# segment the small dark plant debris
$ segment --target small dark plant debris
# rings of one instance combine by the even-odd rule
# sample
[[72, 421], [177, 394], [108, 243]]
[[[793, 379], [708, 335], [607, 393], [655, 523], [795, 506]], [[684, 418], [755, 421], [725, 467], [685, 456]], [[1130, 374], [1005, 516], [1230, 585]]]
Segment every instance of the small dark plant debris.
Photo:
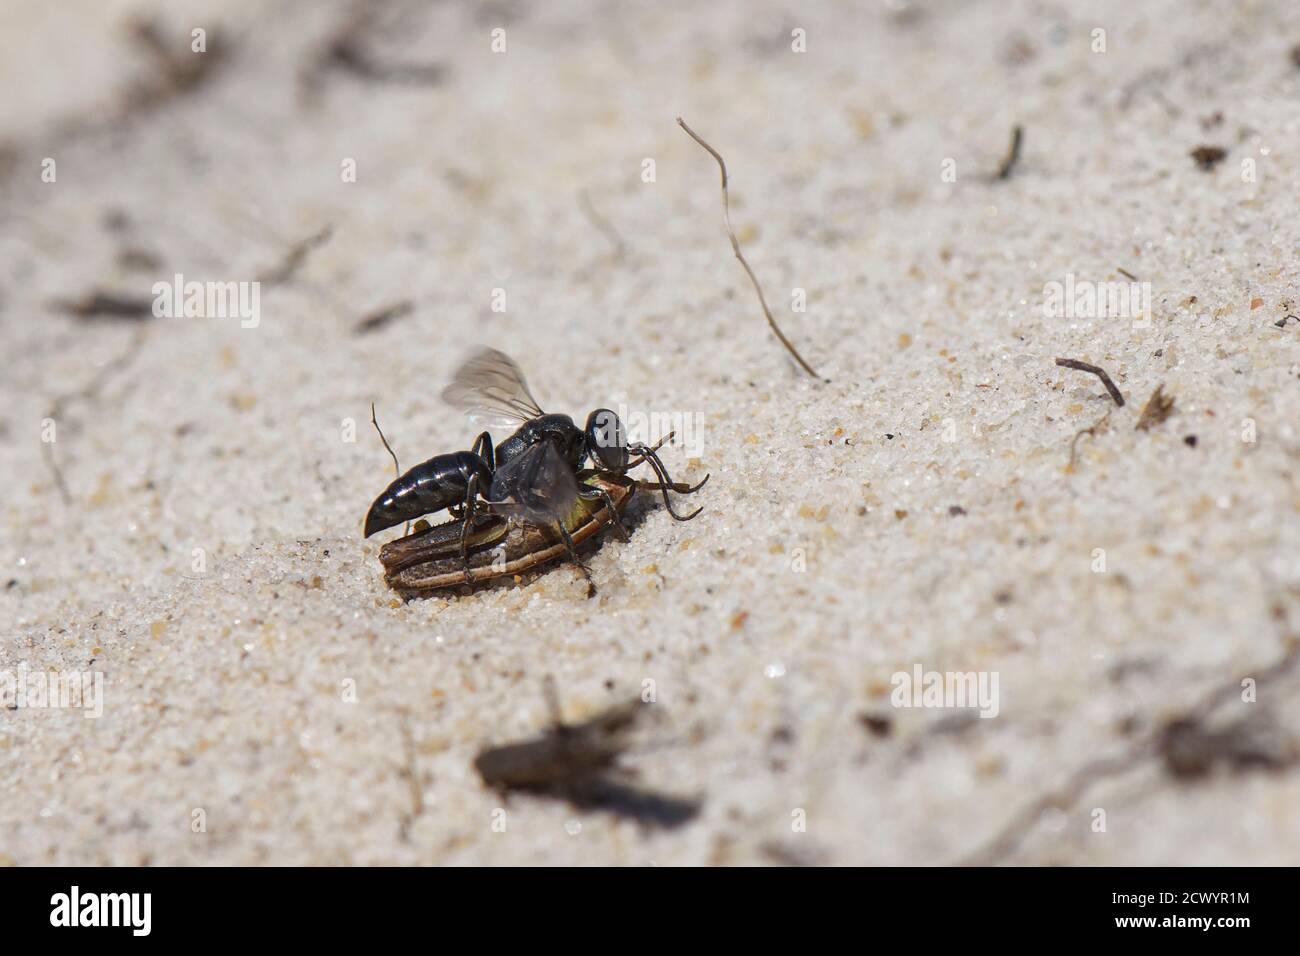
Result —
[[875, 737], [882, 738], [889, 737], [893, 729], [893, 722], [890, 716], [873, 713], [863, 712], [858, 715], [858, 720], [865, 730]]
[[57, 300], [51, 303], [51, 307], [59, 311], [83, 320], [116, 320], [139, 321], [147, 320], [153, 318], [153, 300], [146, 297], [131, 296], [98, 290], [94, 290], [79, 299], [73, 300]]
[[1073, 359], [1057, 358], [1054, 363], [1058, 366], [1091, 373], [1098, 377], [1117, 406], [1122, 408], [1125, 404], [1125, 400], [1122, 394], [1110, 377], [1104, 370], [1097, 366]]
[[1158, 749], [1166, 770], [1179, 779], [1196, 779], [1206, 776], [1219, 766], [1235, 769], [1283, 769], [1295, 763], [1297, 756], [1295, 745], [1265, 710], [1261, 710], [1218, 729], [1210, 727], [1201, 717], [1194, 715], [1173, 720], [1164, 726], [1158, 739]]
[[1174, 397], [1163, 395], [1163, 384], [1157, 386], [1143, 408], [1136, 426], [1137, 430], [1146, 431], [1162, 423], [1171, 415], [1175, 402]]
[[1022, 150], [1024, 134], [1023, 126], [1016, 124], [1013, 129], [1008, 154], [1004, 159], [996, 175], [997, 180], [1005, 180], [1009, 178], [1019, 161]]
[[1200, 146], [1190, 152], [1190, 156], [1196, 163], [1199, 169], [1208, 172], [1225, 159], [1227, 155], [1225, 148], [1213, 146]]
[[409, 314], [413, 309], [413, 303], [407, 299], [395, 304], [379, 309], [370, 313], [357, 322], [353, 329], [354, 333], [359, 335], [372, 333], [385, 327], [397, 319]]

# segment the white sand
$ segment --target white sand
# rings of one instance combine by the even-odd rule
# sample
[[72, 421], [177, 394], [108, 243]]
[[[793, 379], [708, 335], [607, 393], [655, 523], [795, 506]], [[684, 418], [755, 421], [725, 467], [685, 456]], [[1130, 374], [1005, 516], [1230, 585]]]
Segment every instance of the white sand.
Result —
[[[1298, 622], [1300, 327], [1273, 324], [1296, 307], [1300, 74], [1287, 57], [1300, 29], [1280, 3], [936, 3], [796, 6], [661, 4], [595, 18], [579, 4], [523, 4], [473, 14], [390, 3], [364, 44], [379, 61], [446, 65], [442, 86], [371, 83], [336, 69], [304, 91], [300, 74], [347, 12], [314, 4], [86, 3], [7, 11], [0, 33], [1, 141], [11, 147], [0, 218], [0, 463], [4, 476], [0, 669], [85, 669], [104, 674], [104, 716], [28, 709], [0, 713], [0, 861], [19, 863], [949, 863], [969, 858], [1009, 824], [1018, 840], [991, 858], [1020, 863], [1295, 863], [1300, 845], [1297, 774], [1217, 766], [1206, 780], [1178, 782], [1145, 757], [1042, 815], [1025, 809], [1093, 760], [1122, 753], [1205, 695], [1280, 658], [1285, 631], [1270, 616], [1279, 601]], [[610, 539], [590, 556], [598, 597], [564, 566], [513, 586], [401, 604], [386, 589], [360, 520], [392, 469], [368, 422], [371, 400], [404, 464], [470, 444], [475, 430], [436, 397], [458, 359], [477, 341], [514, 353], [544, 406], [581, 416], [598, 404], [691, 416], [703, 426], [703, 449], [664, 454], [680, 479], [712, 475], [698, 520], [681, 526], [652, 505], [627, 544]], [[697, 819], [669, 831], [535, 797], [512, 797], [503, 834], [471, 762], [481, 745], [531, 734], [545, 723], [544, 675], [552, 674], [573, 719], [655, 684], [662, 719], [628, 761], [646, 786], [705, 799]], [[263, 285], [256, 329], [229, 317], [81, 323], [48, 306], [102, 288], [147, 297], [157, 279], [250, 281], [326, 225], [334, 230], [289, 284]], [[192, 25], [224, 30], [229, 61], [194, 94], [106, 125], [133, 82], [154, 69], [123, 34], [129, 13], [154, 8], [181, 51]], [[892, 674], [925, 670], [997, 672], [1001, 704], [995, 720], [889, 706]], [[830, 385], [801, 376], [770, 335], [721, 229], [716, 166], [672, 121], [680, 113], [729, 160], [735, 226], [778, 316]], [[1044, 318], [1044, 282], [1120, 282], [1119, 267], [1151, 284], [1151, 328], [1120, 318]], [[1300, 726], [1290, 674], [1214, 711], [1216, 723], [1271, 714], [1287, 736]], [[1103, 417], [1110, 402], [1094, 377], [1053, 367], [1058, 354], [1104, 365], [1129, 400], [1066, 468], [1072, 436]], [[41, 423], [58, 397], [78, 393], [122, 355], [96, 395], [64, 403], [53, 449], [72, 496], [64, 505], [41, 453]], [[1173, 417], [1146, 433], [1133, 426], [1157, 384], [1177, 398]], [[1017, 122], [1027, 131], [1021, 163], [1007, 182], [990, 182]], [[408, 299], [414, 311], [368, 336], [353, 333], [363, 315]], [[1205, 173], [1187, 155], [1200, 144], [1226, 147], [1226, 161]], [[621, 257], [579, 201], [582, 191], [627, 247]], [[889, 736], [869, 733], [863, 712], [891, 718]], [[57, 183], [39, 181], [44, 156], [57, 159]], [[489, 51], [495, 26], [507, 28], [507, 53]], [[807, 290], [807, 313], [790, 312], [793, 288]], [[344, 158], [357, 160], [357, 183], [339, 181]], [[793, 28], [807, 30], [807, 53], [790, 51]], [[158, 258], [131, 268], [131, 248]]]

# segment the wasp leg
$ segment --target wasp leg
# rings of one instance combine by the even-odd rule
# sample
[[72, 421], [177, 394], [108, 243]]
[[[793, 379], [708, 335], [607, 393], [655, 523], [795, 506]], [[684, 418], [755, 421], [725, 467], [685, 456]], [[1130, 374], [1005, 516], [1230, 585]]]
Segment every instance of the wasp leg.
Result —
[[460, 554], [464, 579], [466, 584], [472, 586], [474, 581], [470, 573], [468, 558], [468, 535], [475, 522], [479, 477], [476, 473], [470, 479], [467, 485], [466, 497], [463, 506], [464, 517], [462, 521], [460, 540]]
[[611, 523], [615, 526], [621, 539], [625, 542], [629, 540], [626, 530], [622, 523], [621, 516], [615, 507], [611, 497], [603, 488], [592, 488], [588, 490], [579, 490], [578, 496], [586, 500], [603, 499], [604, 507], [609, 511]]
[[562, 522], [558, 521], [554, 524], [558, 529], [568, 552], [569, 557], [578, 567], [586, 579], [591, 594], [595, 594], [596, 588], [591, 576], [590, 569], [577, 555], [571, 536]]
[[485, 431], [477, 437], [471, 448], [471, 453], [479, 456], [487, 465], [489, 472], [495, 471], [494, 446], [489, 432]]

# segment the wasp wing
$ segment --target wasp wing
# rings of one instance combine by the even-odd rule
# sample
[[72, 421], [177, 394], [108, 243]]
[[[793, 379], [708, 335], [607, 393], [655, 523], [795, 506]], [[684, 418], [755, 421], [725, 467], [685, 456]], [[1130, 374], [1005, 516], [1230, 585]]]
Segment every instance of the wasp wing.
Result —
[[483, 348], [470, 355], [454, 374], [452, 381], [441, 393], [444, 401], [466, 413], [472, 420], [492, 427], [513, 428], [544, 414], [531, 394], [521, 371], [513, 360], [499, 350]]
[[509, 515], [549, 527], [558, 522], [565, 524], [570, 520], [578, 495], [578, 485], [575, 473], [551, 442], [542, 440], [496, 468], [489, 493], [489, 507], [493, 512]]

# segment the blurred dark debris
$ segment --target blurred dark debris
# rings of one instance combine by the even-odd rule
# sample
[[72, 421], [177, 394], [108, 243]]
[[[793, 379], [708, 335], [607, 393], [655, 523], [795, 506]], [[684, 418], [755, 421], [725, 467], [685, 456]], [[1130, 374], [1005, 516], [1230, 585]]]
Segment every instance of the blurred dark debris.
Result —
[[877, 738], [889, 737], [893, 730], [893, 720], [889, 715], [861, 711], [858, 715], [858, 722], [868, 733]]
[[367, 50], [363, 39], [351, 34], [335, 38], [322, 54], [320, 67], [324, 69], [336, 69], [370, 82], [412, 85], [440, 85], [446, 77], [446, 67], [437, 63], [410, 63], [384, 62]]
[[1133, 657], [1118, 661], [1107, 668], [1107, 678], [1114, 683], [1122, 683], [1135, 676], [1151, 676], [1161, 669], [1163, 663], [1158, 660], [1150, 657]]
[[[1152, 725], [1150, 730], [1132, 738], [1125, 748], [1083, 764], [1067, 775], [1063, 783], [1022, 807], [994, 836], [960, 862], [965, 865], [994, 865], [1013, 853], [1049, 810], [1066, 812], [1100, 781], [1129, 773], [1155, 758], [1174, 778], [1187, 781], [1203, 778], [1219, 766], [1235, 771], [1288, 769], [1300, 761], [1300, 748], [1294, 735], [1279, 725], [1262, 704], [1242, 701], [1244, 677], [1253, 678], [1256, 691], [1292, 673], [1300, 661], [1300, 634], [1291, 627], [1286, 608], [1279, 600], [1270, 610], [1279, 630], [1283, 651], [1271, 664], [1243, 675], [1239, 671], [1211, 689], [1178, 716]], [[1126, 716], [1123, 731], [1133, 735], [1147, 722], [1138, 713]], [[1261, 708], [1234, 719], [1214, 718], [1232, 707]]]
[[1178, 56], [1177, 61], [1167, 66], [1146, 69], [1122, 88], [1119, 103], [1120, 110], [1128, 110], [1142, 94], [1149, 94], [1165, 111], [1170, 118], [1179, 118], [1183, 112], [1169, 99], [1163, 88], [1180, 75], [1199, 70], [1203, 74], [1214, 74], [1216, 70], [1224, 66], [1226, 46], [1218, 41], [1193, 45]]
[[1002, 59], [1005, 64], [1012, 67], [1017, 67], [1025, 65], [1033, 61], [1037, 55], [1037, 49], [1029, 37], [1022, 33], [1016, 33], [1006, 40], [1002, 52]]
[[553, 722], [542, 734], [531, 739], [481, 750], [473, 764], [485, 784], [501, 792], [517, 791], [566, 800], [579, 809], [601, 810], [633, 819], [645, 825], [675, 827], [691, 820], [702, 806], [700, 799], [675, 797], [633, 787], [620, 777], [630, 776], [616, 767], [620, 758], [629, 749], [634, 728], [650, 706], [638, 698], [609, 708], [578, 724], [565, 724], [558, 717], [558, 707], [552, 699]]
[[759, 851], [763, 858], [777, 865], [791, 867], [809, 867], [824, 866], [828, 861], [828, 854], [823, 847], [806, 841], [805, 837], [798, 842], [787, 840], [783, 842], [768, 841], [760, 845]]
[[1009, 178], [1019, 162], [1022, 150], [1024, 134], [1024, 128], [1018, 124], [1013, 127], [1009, 149], [996, 175], [996, 179], [1005, 180]]
[[1259, 769], [1282, 770], [1296, 763], [1298, 757], [1296, 743], [1267, 711], [1257, 704], [1247, 704], [1252, 710], [1248, 715], [1219, 728], [1211, 728], [1203, 717], [1191, 716], [1171, 721], [1161, 729], [1158, 747], [1165, 769], [1177, 779], [1195, 779], [1207, 776], [1217, 767], [1239, 770]]
[[579, 191], [578, 199], [580, 208], [589, 221], [600, 231], [610, 245], [614, 259], [622, 259], [626, 251], [626, 244], [623, 238], [611, 223], [596, 209], [586, 189]]
[[769, 770], [774, 773], [784, 773], [788, 768], [788, 762], [796, 737], [794, 729], [790, 725], [782, 724], [773, 728], [768, 738], [766, 755]]
[[1292, 65], [1297, 68], [1300, 68], [1300, 44], [1297, 44], [1290, 49], [1289, 54], [1289, 59]]
[[1300, 325], [1300, 317], [1293, 314], [1288, 314], [1274, 323], [1277, 328], [1285, 328], [1289, 320], [1294, 320]]
[[1166, 396], [1163, 392], [1163, 384], [1156, 387], [1141, 412], [1135, 429], [1145, 431], [1161, 424], [1171, 416], [1175, 401], [1174, 396]]
[[204, 53], [192, 50], [192, 38], [188, 30], [173, 36], [154, 19], [136, 19], [129, 24], [129, 31], [136, 47], [148, 54], [155, 67], [154, 75], [133, 85], [126, 98], [125, 108], [127, 112], [150, 110], [177, 96], [192, 93], [205, 83], [222, 63], [225, 56], [224, 38], [217, 29], [207, 30]]
[[257, 276], [257, 281], [269, 285], [285, 283], [293, 280], [311, 252], [329, 241], [333, 234], [333, 226], [327, 225], [317, 232], [294, 244], [278, 264]]
[[126, 31], [129, 48], [123, 51], [124, 61], [145, 60], [145, 75], [125, 84], [108, 106], [55, 119], [52, 130], [42, 133], [31, 140], [0, 143], [0, 181], [9, 178], [20, 165], [28, 161], [28, 154], [37, 150], [36, 155], [57, 155], [57, 149], [66, 143], [102, 135], [120, 135], [124, 125], [181, 97], [191, 95], [207, 84], [228, 60], [224, 33], [216, 28], [206, 28], [205, 52], [194, 52], [190, 27], [173, 30], [152, 19], [137, 18], [127, 21]]
[[137, 247], [127, 247], [119, 250], [116, 256], [116, 262], [119, 268], [125, 271], [145, 272], [153, 274], [162, 270], [162, 261], [159, 256], [145, 249]]
[[[54, 421], [56, 428], [67, 432], [69, 423], [68, 407], [77, 401], [97, 402], [105, 386], [120, 372], [135, 359], [143, 345], [148, 325], [141, 325], [136, 330], [126, 348], [116, 357], [105, 365], [79, 390], [61, 395], [52, 402], [45, 417]], [[57, 489], [65, 504], [71, 504], [72, 499], [61, 468], [54, 456], [55, 442], [41, 441], [42, 454]]]
[[317, 95], [326, 75], [334, 71], [369, 83], [414, 86], [435, 86], [444, 83], [449, 73], [442, 63], [390, 60], [375, 50], [375, 35], [385, 29], [394, 14], [401, 16], [404, 12], [398, 5], [368, 0], [359, 0], [320, 43], [299, 71], [299, 95], [309, 99]]
[[396, 320], [407, 315], [413, 310], [414, 306], [410, 300], [403, 301], [372, 311], [357, 322], [353, 329], [354, 334], [361, 335], [379, 331]]
[[1199, 146], [1188, 154], [1202, 171], [1210, 171], [1227, 157], [1227, 153], [1224, 148], [1215, 146]]
[[114, 320], [143, 321], [153, 317], [153, 299], [148, 297], [130, 296], [95, 289], [78, 299], [70, 300], [63, 299], [51, 301], [50, 308], [83, 320]]

